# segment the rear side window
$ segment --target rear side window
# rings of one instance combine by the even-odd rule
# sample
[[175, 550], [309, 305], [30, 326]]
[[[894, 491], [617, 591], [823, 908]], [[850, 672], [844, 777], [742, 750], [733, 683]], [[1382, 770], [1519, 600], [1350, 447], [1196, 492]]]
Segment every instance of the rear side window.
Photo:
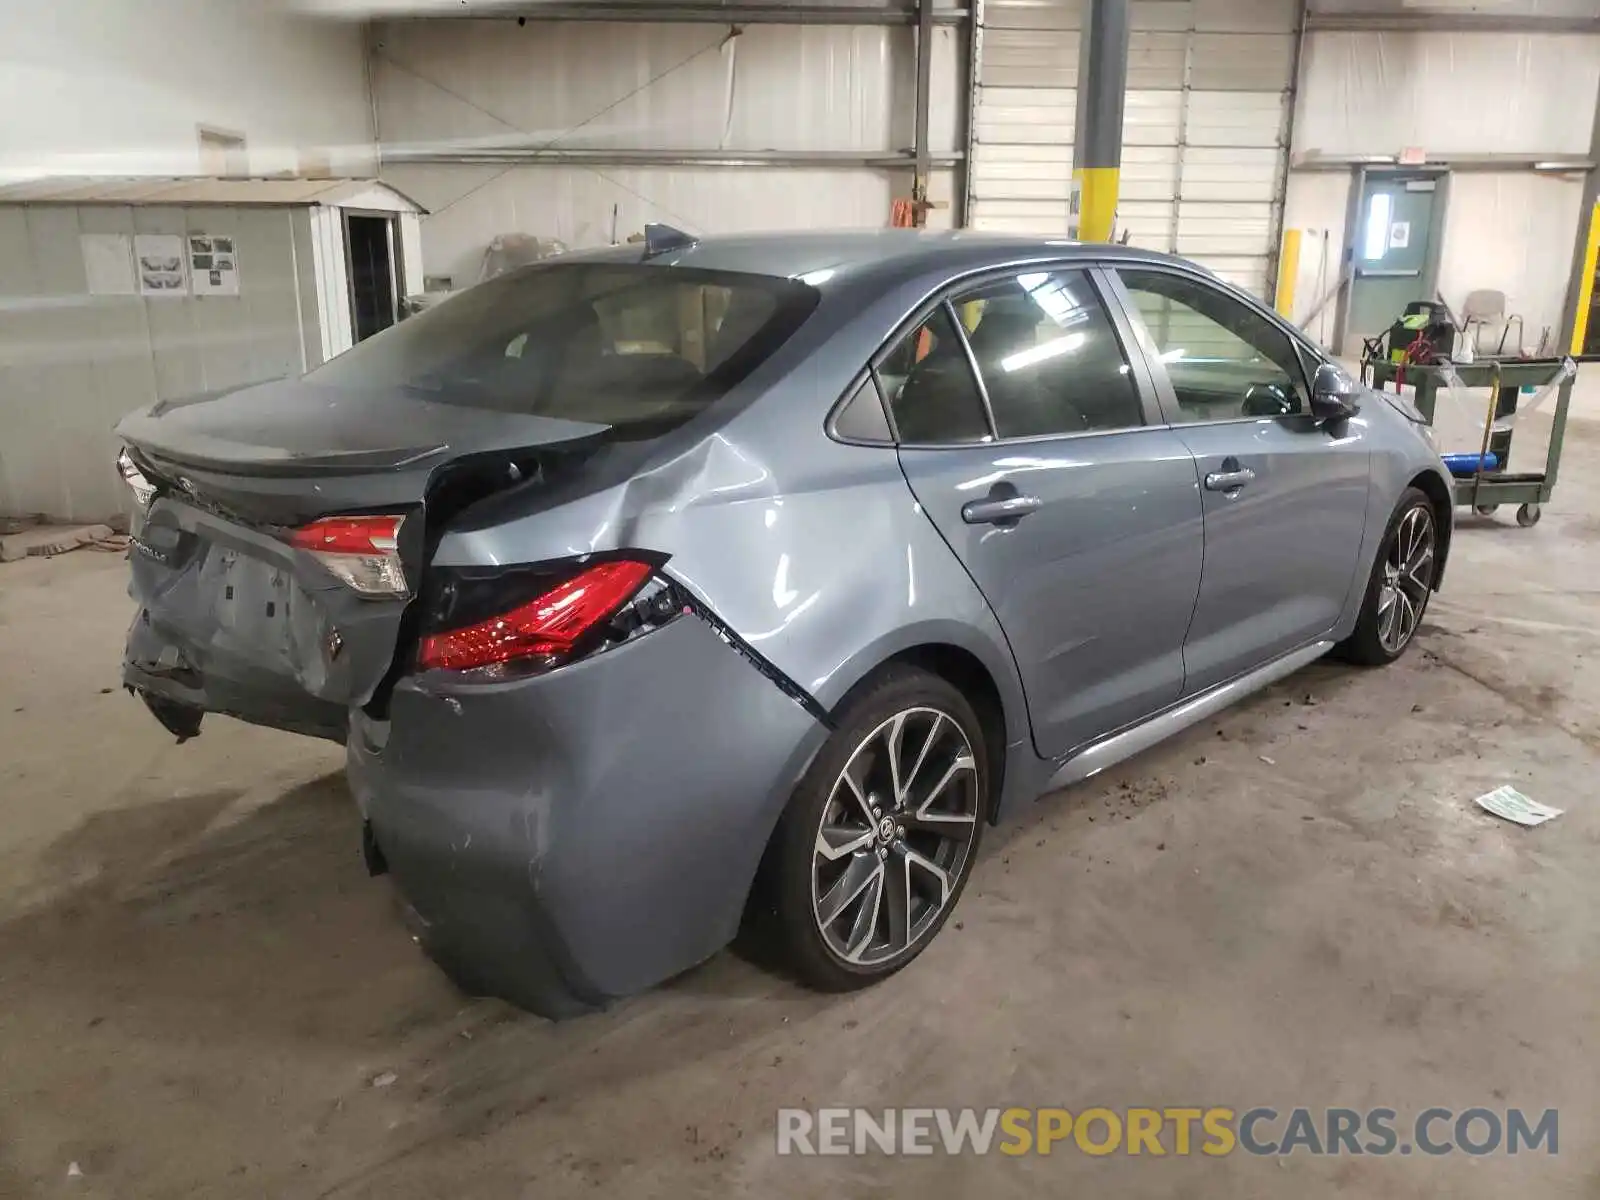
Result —
[[907, 336], [880, 362], [877, 373], [884, 395], [888, 397], [899, 440], [904, 443], [968, 443], [989, 440], [990, 431], [982, 400], [965, 349], [943, 305]]
[[986, 285], [954, 300], [986, 389], [998, 437], [1011, 438], [1135, 428], [1143, 424], [1143, 413], [1129, 366], [1110, 320], [1082, 271], [1032, 271]]
[[892, 442], [890, 429], [875, 382], [869, 375], [860, 384], [836, 415], [833, 427], [835, 434], [848, 440], [866, 442]]
[[309, 383], [375, 394], [348, 403], [373, 405], [372, 419], [383, 420], [381, 391], [401, 388], [423, 393], [440, 404], [538, 415], [610, 426], [617, 437], [655, 436], [694, 417], [740, 381], [788, 339], [816, 306], [817, 292], [805, 284], [781, 278], [629, 263], [557, 263], [522, 269], [490, 280], [360, 343], [306, 376]]

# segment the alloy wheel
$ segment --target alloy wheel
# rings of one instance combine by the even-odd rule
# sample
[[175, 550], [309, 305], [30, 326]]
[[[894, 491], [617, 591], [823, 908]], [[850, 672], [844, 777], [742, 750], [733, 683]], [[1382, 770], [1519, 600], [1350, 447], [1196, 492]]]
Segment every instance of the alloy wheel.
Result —
[[1435, 546], [1434, 520], [1428, 508], [1419, 504], [1405, 513], [1393, 534], [1385, 555], [1378, 604], [1378, 636], [1380, 643], [1389, 654], [1396, 655], [1404, 648], [1416, 631], [1426, 604], [1433, 577]]
[[909, 953], [939, 920], [959, 886], [978, 833], [980, 780], [973, 748], [962, 726], [947, 712], [919, 706], [899, 712], [871, 731], [856, 747], [834, 783], [818, 829], [812, 861], [812, 915], [826, 945], [837, 958], [852, 966], [880, 968]]

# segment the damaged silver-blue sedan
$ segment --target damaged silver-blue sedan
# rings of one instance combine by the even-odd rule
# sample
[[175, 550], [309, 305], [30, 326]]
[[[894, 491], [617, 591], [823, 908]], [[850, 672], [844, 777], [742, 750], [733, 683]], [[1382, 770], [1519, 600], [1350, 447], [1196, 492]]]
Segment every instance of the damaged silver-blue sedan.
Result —
[[759, 910], [802, 980], [825, 989], [854, 988], [896, 972], [929, 946], [961, 898], [984, 828], [1048, 789], [1090, 775], [1336, 648], [1358, 663], [1384, 664], [1404, 652], [1442, 575], [1451, 533], [1450, 482], [1415, 411], [1399, 398], [1363, 390], [1291, 325], [1198, 266], [1133, 249], [1000, 237], [896, 231], [704, 239], [654, 227], [645, 244], [570, 255], [495, 278], [362, 343], [304, 376], [136, 412], [123, 421], [121, 470], [145, 505], [130, 560], [137, 613], [127, 641], [124, 681], [180, 739], [212, 712], [343, 742], [373, 869], [392, 872], [424, 946], [460, 983], [553, 1016], [575, 1013], [654, 984], [714, 954]]

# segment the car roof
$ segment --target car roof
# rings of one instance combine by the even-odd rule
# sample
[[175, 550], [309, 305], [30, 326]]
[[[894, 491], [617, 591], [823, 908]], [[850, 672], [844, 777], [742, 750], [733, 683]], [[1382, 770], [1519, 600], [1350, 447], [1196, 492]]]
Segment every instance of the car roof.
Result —
[[[1182, 262], [1170, 255], [1132, 247], [1055, 238], [966, 230], [869, 229], [853, 230], [754, 233], [707, 237], [650, 257], [651, 264], [754, 273], [801, 279], [817, 285], [894, 267], [897, 274], [951, 267], [967, 268], [984, 263], [1043, 258], [1069, 260], [1074, 258]], [[643, 248], [635, 243], [572, 256], [637, 262]]]

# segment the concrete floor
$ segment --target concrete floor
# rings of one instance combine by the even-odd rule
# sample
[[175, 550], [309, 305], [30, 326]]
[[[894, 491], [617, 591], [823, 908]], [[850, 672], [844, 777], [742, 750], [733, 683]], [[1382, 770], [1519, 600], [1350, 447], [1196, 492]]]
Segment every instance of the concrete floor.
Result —
[[[840, 998], [811, 995], [731, 954], [605, 1014], [558, 1026], [455, 993], [411, 946], [384, 883], [366, 878], [336, 748], [214, 719], [197, 742], [178, 748], [115, 683], [127, 603], [120, 557], [89, 551], [0, 569], [0, 1195], [493, 1197], [576, 1193], [833, 1195], [1022, 1196], [1081, 1187], [1122, 1196], [1600, 1196], [1600, 1079], [1589, 1056], [1600, 1039], [1599, 684], [1594, 665], [1600, 576], [1600, 422], [1574, 422], [1563, 483], [1538, 528], [1463, 518], [1447, 589], [1403, 663], [1374, 673], [1321, 664], [1113, 773], [1048, 799], [990, 837], [955, 923], [914, 967], [878, 989]], [[1199, 1158], [779, 1159], [773, 1151], [776, 1108], [825, 1105], [1216, 1105], [1560, 1108], [1561, 1155], [1488, 1158]], [[1525, 831], [1478, 812], [1469, 798], [1505, 781], [1569, 811], [1552, 825]]]

